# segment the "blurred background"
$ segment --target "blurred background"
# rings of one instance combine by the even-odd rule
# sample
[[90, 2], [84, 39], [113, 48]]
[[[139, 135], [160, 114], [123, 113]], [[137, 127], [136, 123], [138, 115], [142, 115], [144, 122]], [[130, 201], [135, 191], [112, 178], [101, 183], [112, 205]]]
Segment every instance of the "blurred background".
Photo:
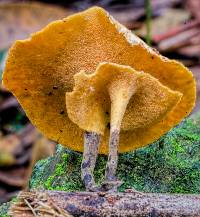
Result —
[[[0, 0], [0, 80], [3, 72], [7, 52], [9, 48], [15, 40], [27, 38], [31, 33], [39, 30], [53, 20], [61, 19], [69, 15], [95, 5], [99, 5], [107, 10], [120, 22], [164, 55], [170, 58], [177, 59], [190, 69], [194, 74], [197, 80], [197, 88], [198, 94], [196, 106], [194, 111], [199, 109], [200, 105], [200, 12], [200, 0], [101, 0], [89, 0], [47, 1], [49, 0], [40, 1]], [[22, 109], [15, 98], [4, 88], [0, 81], [0, 203], [8, 201], [22, 189], [28, 188], [28, 180], [31, 174], [32, 168], [37, 160], [53, 154], [55, 147], [55, 143], [45, 138], [31, 125]]]

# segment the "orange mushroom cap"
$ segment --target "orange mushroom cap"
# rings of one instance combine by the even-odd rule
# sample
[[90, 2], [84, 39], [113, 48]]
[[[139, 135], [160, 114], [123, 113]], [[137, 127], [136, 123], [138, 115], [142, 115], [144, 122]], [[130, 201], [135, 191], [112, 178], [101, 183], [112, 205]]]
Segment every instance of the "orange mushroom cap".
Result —
[[[191, 72], [180, 63], [166, 58], [160, 55], [149, 47], [142, 41], [123, 26], [116, 21], [104, 10], [98, 7], [94, 7], [84, 11], [52, 23], [40, 31], [32, 35], [30, 39], [16, 41], [10, 50], [3, 76], [3, 83], [17, 98], [26, 112], [33, 124], [46, 136], [74, 150], [83, 151], [83, 130], [71, 121], [67, 115], [65, 99], [65, 93], [73, 90], [74, 82], [73, 75], [83, 70], [88, 73], [93, 73], [100, 62], [109, 62], [129, 66], [138, 71], [142, 71], [149, 74], [160, 81], [160, 83], [174, 91], [178, 91], [183, 95], [179, 103], [159, 122], [151, 126], [125, 131], [120, 134], [120, 139], [119, 152], [125, 152], [143, 146], [152, 142], [168, 131], [190, 113], [194, 105], [196, 92], [194, 79]], [[103, 140], [100, 149], [100, 153], [107, 153], [107, 140]], [[109, 137], [105, 132], [105, 138]]]

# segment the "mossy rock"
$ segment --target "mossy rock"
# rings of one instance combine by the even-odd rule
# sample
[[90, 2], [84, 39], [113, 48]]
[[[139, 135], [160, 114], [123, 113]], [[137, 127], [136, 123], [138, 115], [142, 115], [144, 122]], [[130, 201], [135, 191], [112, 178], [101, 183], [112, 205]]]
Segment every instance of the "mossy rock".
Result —
[[[200, 193], [200, 112], [195, 117], [189, 118], [181, 123], [179, 126], [173, 129], [156, 142], [144, 148], [128, 153], [120, 154], [119, 159], [118, 172], [117, 170], [118, 176], [124, 183], [119, 190], [122, 191], [127, 188], [134, 188], [140, 191], [149, 192], [193, 193]], [[36, 188], [53, 190], [74, 191], [84, 190], [84, 187], [81, 181], [80, 168], [82, 157], [80, 153], [69, 150], [58, 144], [55, 155], [46, 159], [39, 161], [35, 166], [30, 183], [30, 188], [32, 189]], [[95, 171], [95, 177], [98, 183], [103, 182], [105, 166], [107, 160], [106, 156], [102, 155], [98, 157], [97, 164]]]
[[11, 201], [6, 203], [0, 204], [0, 217], [9, 217], [9, 213], [8, 215], [9, 209], [11, 205], [12, 204], [16, 202], [17, 202], [17, 198], [15, 197], [13, 197]]
[[10, 203], [8, 202], [9, 203], [4, 203], [1, 205], [0, 206], [0, 217], [9, 217], [8, 213], [7, 215], [8, 211], [9, 207], [10, 207]]
[[[198, 114], [184, 121], [177, 127], [170, 131], [156, 142], [146, 147], [130, 153], [120, 154], [118, 170], [118, 177], [124, 181], [124, 183], [119, 190], [122, 191], [127, 188], [134, 188], [140, 191], [149, 192], [154, 192], [189, 193], [200, 193], [200, 112]], [[71, 191], [84, 190], [80, 175], [80, 167], [82, 158], [81, 154], [67, 149], [58, 144], [55, 155], [46, 159], [37, 162], [30, 181], [30, 188]], [[105, 167], [107, 159], [105, 156], [99, 156], [96, 169], [95, 170], [95, 176], [99, 183], [103, 180]], [[10, 203], [6, 203], [0, 206], [0, 217], [7, 217], [7, 214]]]

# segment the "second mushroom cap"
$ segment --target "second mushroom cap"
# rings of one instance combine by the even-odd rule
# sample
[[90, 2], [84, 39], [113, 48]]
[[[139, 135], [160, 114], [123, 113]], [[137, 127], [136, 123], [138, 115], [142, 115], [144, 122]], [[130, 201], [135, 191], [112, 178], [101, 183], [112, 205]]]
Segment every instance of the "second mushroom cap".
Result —
[[96, 71], [92, 74], [88, 74], [82, 71], [74, 76], [75, 80], [75, 86], [73, 92], [66, 93], [66, 99], [67, 111], [70, 119], [81, 128], [86, 131], [98, 133], [103, 135], [106, 129], [110, 125], [118, 130], [127, 131], [134, 131], [134, 130], [150, 126], [160, 121], [180, 100], [182, 95], [180, 92], [174, 91], [163, 85], [156, 79], [147, 73], [137, 71], [130, 67], [117, 64], [104, 62], [98, 65]]

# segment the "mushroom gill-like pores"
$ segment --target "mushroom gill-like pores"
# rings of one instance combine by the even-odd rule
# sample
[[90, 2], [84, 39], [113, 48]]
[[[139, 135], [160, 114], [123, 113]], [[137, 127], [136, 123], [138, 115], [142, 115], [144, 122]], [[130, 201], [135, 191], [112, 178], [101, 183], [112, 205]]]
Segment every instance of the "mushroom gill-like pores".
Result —
[[[190, 113], [194, 105], [195, 99], [195, 82], [191, 72], [180, 63], [163, 57], [149, 47], [142, 41], [123, 26], [116, 21], [104, 10], [98, 7], [94, 7], [83, 12], [72, 15], [62, 20], [55, 21], [40, 31], [32, 35], [29, 39], [16, 41], [10, 50], [3, 75], [3, 83], [17, 98], [31, 121], [41, 132], [49, 138], [54, 140], [73, 150], [83, 152], [84, 148], [83, 143], [88, 141], [87, 137], [93, 138], [94, 143], [100, 143], [99, 153], [108, 154], [108, 146], [109, 134], [107, 129], [100, 140], [96, 133], [86, 133], [84, 138], [84, 130], [72, 121], [67, 114], [65, 93], [73, 91], [74, 84], [74, 74], [78, 73], [82, 70], [89, 74], [94, 73], [98, 65], [103, 62], [108, 62], [132, 67], [135, 70], [147, 73], [155, 78], [163, 85], [182, 94], [180, 101], [176, 104], [172, 110], [167, 112], [163, 118], [151, 125], [147, 125], [143, 124], [140, 128], [136, 128], [133, 124], [129, 111], [137, 108], [128, 105], [122, 121], [120, 135], [119, 148], [119, 152], [127, 152], [151, 143], [168, 131]], [[134, 100], [133, 96], [130, 100]]]
[[[156, 79], [148, 73], [140, 72], [137, 71], [128, 66], [123, 66], [118, 64], [108, 63], [100, 63], [97, 67], [96, 71], [92, 74], [88, 74], [82, 71], [74, 76], [75, 80], [74, 90], [70, 93], [66, 93], [66, 105], [69, 118], [83, 130], [91, 133], [91, 136], [87, 134], [84, 150], [82, 169], [82, 178], [85, 184], [88, 189], [94, 188], [95, 184], [93, 176], [93, 172], [95, 165], [96, 158], [98, 153], [99, 140], [102, 135], [105, 139], [104, 133], [108, 135], [110, 129], [109, 148], [109, 153], [105, 176], [107, 184], [111, 182], [114, 184], [117, 180], [115, 176], [117, 167], [119, 139], [120, 131], [132, 131], [146, 127], [147, 129], [161, 120], [173, 109], [180, 100], [182, 96], [181, 92], [174, 91], [163, 85]], [[127, 118], [130, 120], [128, 124]], [[98, 136], [98, 140], [94, 139]]]

